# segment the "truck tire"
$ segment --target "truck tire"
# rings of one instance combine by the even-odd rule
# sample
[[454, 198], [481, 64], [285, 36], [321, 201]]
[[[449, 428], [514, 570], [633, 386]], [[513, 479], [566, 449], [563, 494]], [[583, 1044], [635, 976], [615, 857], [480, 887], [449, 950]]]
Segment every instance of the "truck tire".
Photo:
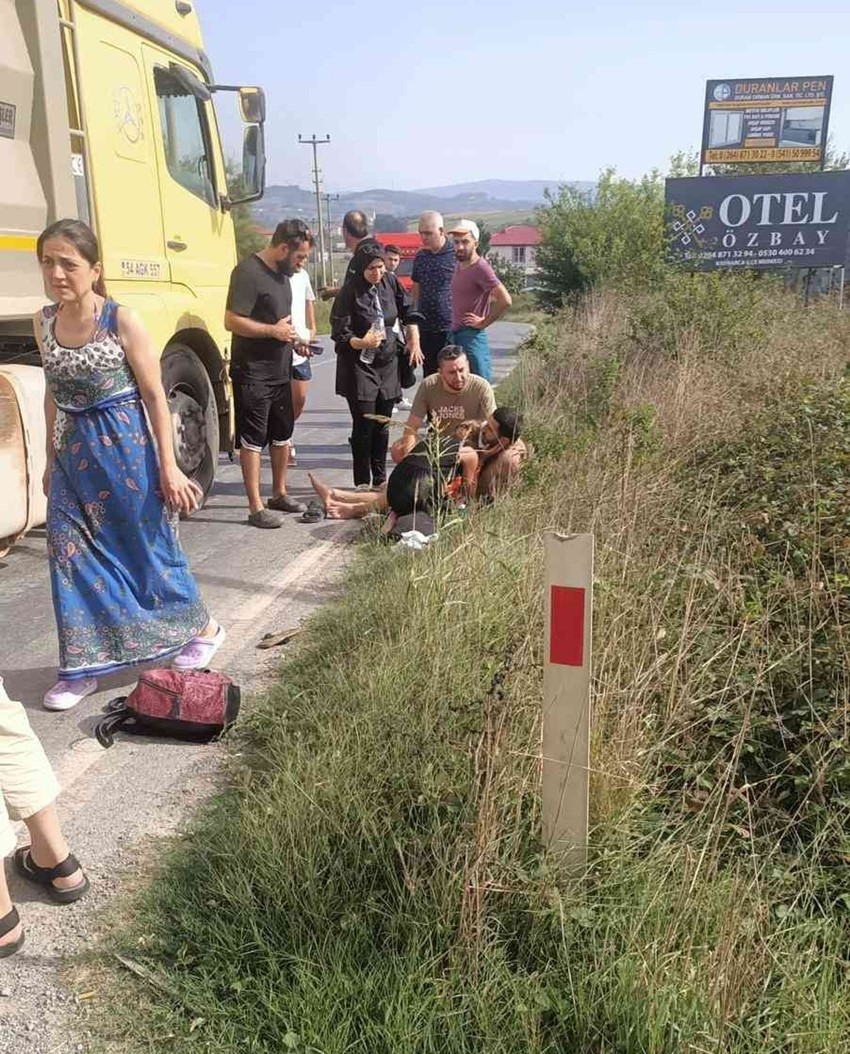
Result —
[[174, 343], [166, 348], [161, 361], [161, 374], [170, 410], [175, 454], [178, 466], [185, 475], [197, 482], [203, 491], [205, 502], [211, 491], [215, 479], [219, 450], [219, 430], [218, 411], [211, 381], [202, 363], [193, 350], [184, 344]]

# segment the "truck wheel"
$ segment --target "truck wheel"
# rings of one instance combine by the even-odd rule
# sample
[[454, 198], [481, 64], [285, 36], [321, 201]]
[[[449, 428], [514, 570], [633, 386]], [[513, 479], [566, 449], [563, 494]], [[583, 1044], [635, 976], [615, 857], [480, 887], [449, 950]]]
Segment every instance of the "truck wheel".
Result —
[[218, 412], [211, 381], [198, 356], [186, 345], [175, 343], [166, 348], [161, 361], [161, 373], [171, 415], [173, 440], [177, 463], [182, 472], [199, 484], [206, 499], [211, 491], [215, 478], [219, 447], [219, 433]]

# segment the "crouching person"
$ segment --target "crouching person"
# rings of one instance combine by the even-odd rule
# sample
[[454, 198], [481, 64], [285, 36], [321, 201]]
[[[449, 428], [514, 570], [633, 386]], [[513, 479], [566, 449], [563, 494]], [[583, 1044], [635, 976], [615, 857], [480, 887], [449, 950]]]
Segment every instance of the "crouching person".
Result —
[[481, 428], [479, 435], [478, 453], [479, 457], [479, 472], [477, 488], [477, 496], [492, 499], [511, 485], [518, 475], [524, 462], [528, 456], [528, 449], [521, 437], [523, 425], [522, 415], [511, 407], [496, 408]]

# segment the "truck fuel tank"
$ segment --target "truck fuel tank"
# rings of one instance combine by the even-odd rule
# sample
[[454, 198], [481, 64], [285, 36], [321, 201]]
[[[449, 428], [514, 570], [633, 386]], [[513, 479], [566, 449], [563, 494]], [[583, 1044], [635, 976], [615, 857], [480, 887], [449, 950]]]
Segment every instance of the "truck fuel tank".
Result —
[[11, 364], [0, 366], [0, 493], [3, 497], [0, 507], [0, 555], [4, 554], [19, 536], [31, 528], [45, 522], [47, 502], [42, 490], [42, 479], [46, 463], [46, 427], [44, 413], [45, 378], [39, 367]]

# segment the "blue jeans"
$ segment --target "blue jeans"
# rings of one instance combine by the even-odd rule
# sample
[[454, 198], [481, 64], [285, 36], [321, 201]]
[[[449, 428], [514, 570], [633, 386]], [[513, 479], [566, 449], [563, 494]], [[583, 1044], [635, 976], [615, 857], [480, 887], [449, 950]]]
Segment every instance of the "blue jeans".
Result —
[[469, 360], [471, 373], [481, 376], [488, 381], [492, 381], [492, 368], [488, 338], [486, 332], [472, 327], [463, 327], [451, 333], [452, 343], [463, 347]]

